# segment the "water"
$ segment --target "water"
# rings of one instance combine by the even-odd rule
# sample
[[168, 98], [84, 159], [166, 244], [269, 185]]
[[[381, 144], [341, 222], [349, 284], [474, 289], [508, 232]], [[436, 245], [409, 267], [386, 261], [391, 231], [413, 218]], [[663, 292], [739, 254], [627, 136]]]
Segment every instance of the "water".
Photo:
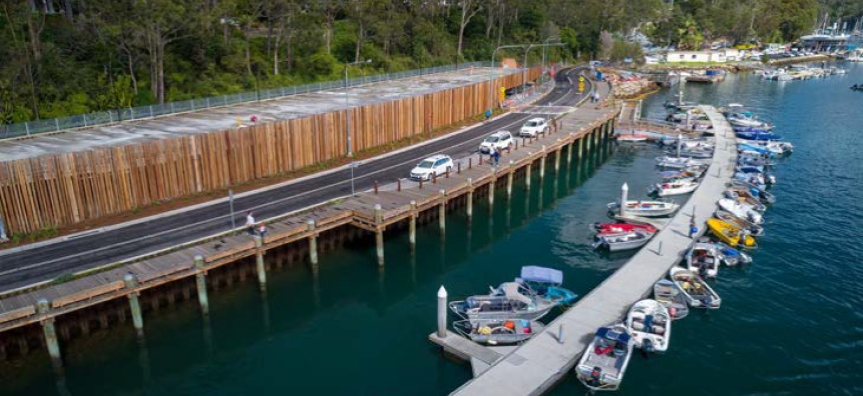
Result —
[[[511, 279], [523, 264], [541, 264], [565, 271], [565, 284], [583, 296], [628, 259], [631, 254], [602, 255], [590, 250], [589, 224], [603, 218], [606, 203], [618, 198], [620, 184], [629, 182], [631, 197], [641, 197], [648, 183], [657, 178], [651, 163], [658, 150], [648, 147], [637, 150], [620, 149], [605, 160], [588, 159], [599, 166], [574, 164], [555, 178], [550, 164], [542, 190], [536, 172], [530, 197], [517, 182], [511, 206], [500, 190], [491, 217], [484, 199], [474, 207], [474, 220], [469, 227], [462, 211], [448, 215], [446, 239], [441, 243], [436, 221], [418, 228], [417, 255], [410, 255], [405, 233], [387, 233], [386, 270], [378, 272], [372, 246], [322, 254], [319, 275], [301, 269], [270, 273], [268, 295], [262, 296], [253, 282], [211, 294], [211, 321], [205, 325], [195, 302], [145, 318], [146, 346], [139, 346], [130, 327], [96, 333], [65, 348], [66, 381], [59, 386], [43, 351], [0, 368], [0, 395], [213, 395], [315, 393], [319, 394], [444, 395], [470, 378], [470, 367], [449, 361], [425, 337], [435, 329], [435, 294], [442, 283], [453, 298], [483, 292], [487, 286]], [[863, 212], [863, 145], [858, 136], [863, 120], [863, 94], [847, 90], [855, 82], [863, 82], [863, 64], [848, 76], [783, 84], [762, 82], [752, 76], [733, 76], [717, 86], [687, 86], [686, 99], [719, 105], [735, 102], [744, 103], [763, 118], [777, 123], [777, 131], [795, 144], [797, 151], [777, 168], [776, 204], [767, 212], [766, 234], [750, 268], [723, 269], [715, 286], [724, 306], [716, 312], [695, 312], [675, 326], [671, 348], [665, 356], [633, 359], [620, 394], [787, 394], [863, 394], [863, 335], [861, 247]], [[554, 396], [588, 393], [573, 377], [551, 391]], [[644, 112], [658, 115], [668, 92], [649, 98]]]

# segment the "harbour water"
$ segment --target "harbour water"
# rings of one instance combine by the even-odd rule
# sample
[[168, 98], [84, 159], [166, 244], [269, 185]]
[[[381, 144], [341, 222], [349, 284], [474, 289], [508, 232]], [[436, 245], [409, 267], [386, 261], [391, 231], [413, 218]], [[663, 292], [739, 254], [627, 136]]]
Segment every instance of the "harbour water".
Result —
[[[605, 217], [605, 204], [616, 199], [623, 181], [630, 184], [630, 197], [639, 198], [656, 175], [652, 162], [659, 149], [646, 145], [635, 150], [618, 147], [612, 155], [578, 161], [555, 177], [550, 168], [541, 189], [536, 171], [530, 196], [518, 182], [510, 205], [500, 190], [491, 216], [484, 203], [475, 206], [470, 226], [461, 210], [448, 215], [446, 237], [442, 240], [434, 222], [418, 228], [417, 255], [410, 255], [406, 233], [388, 234], [386, 270], [378, 272], [372, 247], [356, 246], [323, 255], [317, 277], [303, 267], [272, 274], [265, 297], [253, 282], [211, 294], [211, 323], [205, 324], [194, 302], [146, 319], [146, 345], [138, 345], [131, 327], [96, 333], [65, 348], [66, 381], [58, 385], [47, 358], [42, 352], [0, 367], [0, 395], [173, 395], [304, 394], [442, 395], [470, 379], [470, 368], [444, 358], [425, 338], [435, 327], [435, 294], [442, 283], [453, 298], [484, 292], [488, 286], [513, 278], [522, 265], [539, 264], [564, 270], [566, 286], [583, 295], [625, 262], [631, 253], [601, 254], [592, 251], [588, 225]], [[777, 124], [776, 131], [795, 144], [795, 153], [777, 167], [776, 203], [767, 213], [766, 233], [750, 267], [723, 269], [714, 287], [724, 300], [720, 311], [696, 312], [676, 324], [669, 352], [665, 356], [633, 359], [619, 394], [805, 395], [809, 394], [863, 394], [863, 270], [858, 263], [863, 257], [863, 191], [863, 145], [859, 136], [863, 120], [863, 93], [849, 91], [850, 84], [863, 82], [863, 65], [851, 66], [848, 76], [789, 83], [763, 82], [753, 75], [732, 75], [722, 84], [686, 86], [686, 100], [712, 104], [743, 103], [762, 118]], [[588, 393], [573, 377], [553, 390], [553, 396]], [[668, 91], [647, 99], [644, 113], [660, 117]]]

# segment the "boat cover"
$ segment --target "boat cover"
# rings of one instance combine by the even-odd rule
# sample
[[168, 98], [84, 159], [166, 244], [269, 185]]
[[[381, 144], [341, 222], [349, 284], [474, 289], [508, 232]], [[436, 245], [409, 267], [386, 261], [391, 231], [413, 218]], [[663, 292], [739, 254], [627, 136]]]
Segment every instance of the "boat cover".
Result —
[[596, 335], [598, 337], [607, 339], [613, 341], [618, 341], [624, 343], [628, 343], [630, 339], [630, 335], [624, 332], [618, 332], [608, 327], [602, 327], [597, 330]]
[[538, 266], [523, 266], [521, 270], [520, 278], [525, 281], [554, 284], [559, 286], [563, 281], [563, 273], [559, 270]]

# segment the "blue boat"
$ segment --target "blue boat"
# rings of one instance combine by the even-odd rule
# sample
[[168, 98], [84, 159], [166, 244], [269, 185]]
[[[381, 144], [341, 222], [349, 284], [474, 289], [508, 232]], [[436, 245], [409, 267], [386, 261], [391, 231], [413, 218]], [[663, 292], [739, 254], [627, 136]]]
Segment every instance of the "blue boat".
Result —
[[733, 126], [733, 130], [736, 132], [744, 132], [765, 133], [771, 133], [770, 129], [754, 127], [740, 126]]
[[761, 141], [765, 141], [780, 140], [783, 138], [779, 135], [774, 134], [768, 131], [766, 132], [736, 132], [736, 137], [740, 139], [748, 140]]
[[516, 282], [535, 292], [537, 296], [558, 304], [566, 306], [573, 304], [579, 296], [567, 289], [561, 287], [563, 280], [563, 274], [561, 271], [545, 267], [535, 266], [524, 266], [521, 270], [520, 277], [516, 279]]

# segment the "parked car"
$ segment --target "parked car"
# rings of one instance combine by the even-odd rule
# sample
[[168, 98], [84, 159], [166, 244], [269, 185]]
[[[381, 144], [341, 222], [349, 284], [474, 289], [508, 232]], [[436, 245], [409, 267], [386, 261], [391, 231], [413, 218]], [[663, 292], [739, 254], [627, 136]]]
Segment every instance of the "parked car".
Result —
[[534, 118], [527, 121], [522, 127], [519, 132], [519, 136], [530, 137], [535, 137], [539, 134], [543, 134], [549, 131], [549, 126], [547, 120], [540, 118]]
[[514, 145], [511, 133], [507, 131], [498, 131], [486, 137], [479, 147], [479, 151], [484, 154], [488, 154], [493, 146], [497, 151], [508, 150]]
[[427, 158], [422, 161], [413, 168], [410, 173], [410, 178], [416, 180], [431, 180], [433, 174], [442, 175], [453, 169], [453, 162], [452, 158], [446, 155], [439, 154]]

